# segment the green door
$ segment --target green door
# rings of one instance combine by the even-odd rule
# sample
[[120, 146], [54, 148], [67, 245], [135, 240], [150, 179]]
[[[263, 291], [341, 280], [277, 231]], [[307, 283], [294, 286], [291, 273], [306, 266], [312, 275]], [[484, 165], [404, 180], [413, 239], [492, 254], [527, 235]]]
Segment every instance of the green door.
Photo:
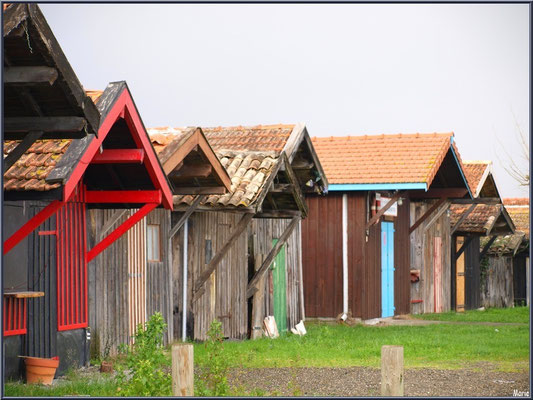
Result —
[[[272, 275], [273, 283], [273, 291], [274, 315], [278, 330], [280, 334], [287, 331], [287, 317], [286, 294], [286, 269], [285, 258], [286, 250], [285, 245], [283, 245], [271, 265], [273, 271]], [[277, 243], [278, 239], [273, 239], [273, 246]]]

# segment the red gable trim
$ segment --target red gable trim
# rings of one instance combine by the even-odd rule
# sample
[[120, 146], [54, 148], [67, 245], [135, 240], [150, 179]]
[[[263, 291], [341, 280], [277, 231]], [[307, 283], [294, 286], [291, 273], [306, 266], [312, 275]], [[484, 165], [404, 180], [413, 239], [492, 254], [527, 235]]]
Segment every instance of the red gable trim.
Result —
[[156, 155], [128, 90], [124, 89], [114, 104], [101, 123], [98, 133], [98, 137], [94, 137], [64, 186], [64, 202], [69, 198], [82, 178], [88, 166], [93, 160], [99, 149], [112, 127], [119, 118], [124, 118], [135, 142], [137, 146], [143, 150], [145, 154], [144, 163], [155, 188], [161, 190], [162, 194], [162, 204], [167, 209], [173, 210], [172, 194], [164, 173], [160, 165]]

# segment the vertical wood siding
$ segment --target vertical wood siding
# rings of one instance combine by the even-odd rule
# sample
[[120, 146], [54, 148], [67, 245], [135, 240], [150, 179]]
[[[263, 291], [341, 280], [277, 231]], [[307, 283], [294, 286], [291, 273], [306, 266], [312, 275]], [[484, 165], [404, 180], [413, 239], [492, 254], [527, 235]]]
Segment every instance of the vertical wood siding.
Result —
[[[144, 321], [156, 311], [160, 311], [168, 326], [167, 333], [164, 337], [165, 344], [171, 342], [173, 335], [173, 319], [171, 301], [173, 292], [170, 277], [171, 258], [167, 246], [170, 211], [155, 209], [148, 216], [96, 257], [88, 266], [89, 282], [89, 322], [92, 332], [92, 354], [116, 354], [119, 344], [130, 343], [133, 323]], [[151, 223], [161, 224], [161, 262], [147, 263], [145, 272], [138, 270], [139, 264], [131, 264], [132, 258], [146, 257], [145, 231], [146, 219]], [[105, 223], [117, 210], [94, 210], [88, 211], [90, 248], [101, 240], [101, 230]], [[126, 220], [133, 210], [121, 217], [106, 234], [115, 229]], [[131, 291], [129, 273], [142, 274], [131, 282], [136, 289]], [[136, 317], [134, 322], [130, 317], [130, 310]], [[145, 295], [140, 286], [146, 287]]]
[[173, 324], [172, 301], [173, 297], [172, 274], [172, 263], [170, 251], [169, 251], [167, 235], [170, 230], [170, 211], [162, 209], [155, 209], [146, 216], [145, 220], [147, 224], [153, 224], [160, 225], [160, 262], [148, 261], [145, 279], [146, 291], [145, 293], [146, 297], [144, 302], [146, 310], [146, 317], [147, 319], [156, 312], [160, 312], [167, 323], [167, 328], [166, 335], [164, 339], [165, 344], [172, 342], [174, 329]]
[[[225, 212], [196, 212], [189, 219], [187, 305], [187, 335], [199, 340], [205, 340], [207, 331], [212, 321], [216, 318], [222, 323], [224, 337], [242, 339], [248, 337], [249, 313], [246, 291], [249, 275], [249, 260], [254, 260], [256, 253], [266, 256], [272, 247], [272, 239], [280, 237], [291, 220], [253, 219], [247, 230], [240, 235], [209, 279], [205, 283], [205, 293], [198, 299], [192, 302], [192, 289], [196, 279], [204, 269], [209, 261], [223, 246], [242, 217], [242, 214]], [[298, 271], [300, 259], [300, 228], [298, 225], [286, 243], [287, 297], [287, 322], [289, 329], [302, 319], [299, 300], [299, 282]], [[183, 228], [172, 239], [171, 249], [172, 255], [172, 269], [174, 324], [174, 337], [179, 340], [182, 336], [183, 258]], [[273, 315], [273, 308], [271, 296], [265, 295], [264, 310], [265, 315]], [[271, 292], [271, 279], [270, 272], [265, 280], [265, 294]], [[177, 221], [182, 213], [174, 213], [173, 221]], [[253, 250], [254, 254], [249, 254], [249, 245]], [[207, 241], [211, 241], [209, 251]]]
[[[56, 227], [56, 217], [50, 217], [29, 236], [28, 290], [33, 291], [41, 291], [45, 293], [44, 297], [28, 299], [27, 304], [28, 315], [27, 324], [27, 333], [25, 342], [26, 348], [26, 355], [38, 357], [51, 357], [57, 355], [57, 311], [56, 280], [56, 235], [38, 235], [38, 231], [54, 231]], [[33, 203], [29, 207], [29, 218], [35, 216], [47, 204]]]
[[512, 257], [513, 273], [513, 291], [514, 301], [516, 301], [518, 305], [528, 304], [528, 296], [529, 276], [527, 273], [529, 266], [528, 257], [526, 257], [526, 254], [522, 253], [513, 258]]
[[[410, 312], [414, 314], [435, 312], [435, 300], [438, 295], [438, 303], [443, 312], [451, 310], [451, 298], [452, 294], [451, 285], [451, 242], [449, 218], [445, 211], [431, 227], [424, 232], [425, 227], [432, 218], [430, 215], [410, 236], [410, 268], [420, 270], [420, 281], [410, 284], [410, 294], [412, 300], [422, 300], [422, 303], [411, 303]], [[412, 225], [430, 208], [434, 201], [426, 202], [411, 202], [410, 224]], [[441, 279], [437, 280], [440, 287], [435, 288], [435, 264], [438, 256], [441, 268]], [[440, 249], [435, 249], [435, 243], [440, 243]]]
[[[301, 244], [301, 227], [299, 223], [295, 228], [285, 244], [286, 282], [287, 318], [286, 324], [289, 331], [302, 319], [299, 294], [299, 285], [300, 279], [299, 275]], [[278, 239], [283, 233], [292, 220], [286, 219], [254, 219], [248, 229], [248, 236], [253, 242], [254, 257], [260, 254], [266, 257], [270, 251], [273, 245], [273, 239]], [[262, 315], [274, 315], [274, 306], [270, 294], [270, 289], [272, 285], [272, 275], [269, 271], [268, 277], [265, 281], [264, 293], [269, 293], [265, 298], [265, 302]]]
[[487, 256], [486, 261], [487, 265], [485, 270], [482, 274], [481, 285], [481, 306], [486, 307], [512, 307], [514, 303], [513, 284], [513, 259], [508, 256]]
[[[147, 284], [147, 275], [146, 222], [145, 217], [126, 232], [128, 263], [128, 337], [133, 338], [138, 328], [139, 324], [144, 324], [147, 320], [146, 310], [147, 306], [146, 288]], [[128, 215], [130, 216], [139, 210], [129, 210]]]
[[[343, 286], [342, 280], [342, 193], [331, 193], [326, 196], [308, 196], [309, 215], [302, 223], [302, 244], [305, 308], [307, 317], [337, 317], [342, 311]], [[367, 216], [367, 192], [350, 192], [348, 196], [348, 306], [353, 316], [365, 319], [381, 317], [381, 223], [375, 224], [369, 228], [367, 241], [365, 227]], [[410, 300], [409, 273], [410, 260], [408, 231], [410, 210], [409, 201], [405, 199], [402, 206], [398, 206], [398, 216], [394, 218], [394, 257], [395, 267], [394, 278], [395, 286], [394, 290], [395, 314], [409, 313]]]
[[472, 240], [464, 251], [465, 257], [465, 309], [469, 310], [480, 308], [480, 262], [479, 258], [480, 252], [480, 236], [474, 236]]
[[342, 245], [342, 194], [329, 194], [323, 197], [315, 196], [308, 196], [307, 201], [309, 212], [307, 218], [302, 221], [302, 253], [305, 309], [306, 317], [328, 317], [335, 316], [342, 312], [343, 299], [342, 264]]

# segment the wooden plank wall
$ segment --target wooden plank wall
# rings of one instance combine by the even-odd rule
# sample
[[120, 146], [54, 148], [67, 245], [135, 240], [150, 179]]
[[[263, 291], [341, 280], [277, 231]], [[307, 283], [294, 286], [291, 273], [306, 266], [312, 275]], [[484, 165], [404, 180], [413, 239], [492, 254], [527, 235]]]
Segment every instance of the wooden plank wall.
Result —
[[481, 306], [486, 307], [511, 307], [514, 305], [513, 284], [513, 265], [512, 258], [507, 256], [488, 256], [486, 260], [487, 265], [481, 280]]
[[[206, 334], [212, 321], [216, 318], [222, 322], [223, 333], [225, 337], [238, 338], [245, 338], [247, 334], [247, 319], [248, 313], [246, 297], [248, 267], [247, 252], [247, 236], [245, 232], [238, 238], [209, 279], [205, 283], [205, 292], [196, 302], [191, 302], [192, 288], [196, 278], [204, 269], [209, 261], [224, 244], [241, 218], [242, 214], [219, 212], [194, 213], [189, 219], [188, 268], [188, 325], [192, 325], [194, 339], [203, 340], [207, 338]], [[183, 288], [182, 279], [182, 261], [183, 227], [174, 237], [172, 241], [172, 279], [174, 290], [174, 334], [176, 339], [181, 338], [181, 317]], [[211, 243], [211, 251], [210, 258], [206, 260], [207, 244], [208, 239]], [[180, 218], [176, 212], [173, 221]]]
[[410, 252], [410, 239], [409, 235], [410, 219], [410, 203], [409, 199], [403, 199], [403, 204], [398, 207], [398, 215], [395, 219], [394, 224], [394, 257], [395, 265], [394, 278], [395, 282], [394, 293], [395, 315], [407, 314], [410, 313]]
[[[88, 265], [88, 278], [89, 324], [92, 336], [91, 345], [91, 355], [115, 355], [120, 344], [129, 343], [128, 292], [128, 248], [126, 235], [123, 236], [101, 253], [92, 261]], [[101, 240], [101, 229], [107, 220], [117, 210], [88, 210], [88, 250]], [[109, 232], [118, 227], [127, 218], [126, 214], [115, 223]]]
[[480, 308], [480, 262], [479, 258], [480, 252], [480, 236], [474, 236], [466, 248], [464, 253], [465, 255], [465, 309], [469, 310]]
[[173, 298], [172, 271], [172, 265], [171, 254], [169, 246], [168, 233], [170, 230], [170, 211], [163, 209], [155, 209], [147, 215], [145, 219], [147, 224], [160, 224], [161, 262], [147, 262], [146, 275], [146, 309], [147, 319], [157, 311], [161, 313], [167, 324], [167, 329], [164, 341], [165, 345], [172, 342], [174, 329], [173, 310], [172, 302]]
[[307, 196], [307, 202], [309, 210], [307, 218], [302, 221], [302, 245], [304, 296], [305, 309], [306, 317], [334, 317], [342, 312], [343, 299], [342, 294], [343, 287], [342, 276], [342, 246], [342, 226], [342, 194], [331, 193], [326, 196]]
[[[343, 286], [342, 280], [342, 193], [331, 193], [326, 196], [307, 196], [309, 211], [307, 219], [302, 222], [302, 243], [305, 305], [306, 317], [323, 317], [336, 318], [342, 311]], [[381, 317], [381, 223], [369, 227], [368, 241], [366, 237], [365, 227], [367, 216], [367, 192], [349, 192], [348, 197], [348, 309], [354, 317], [366, 319]], [[409, 312], [410, 301], [409, 274], [410, 259], [408, 234], [410, 209], [409, 200], [405, 199], [402, 206], [398, 206], [398, 216], [393, 219], [395, 232], [394, 258], [395, 262], [395, 314], [404, 314]]]
[[[286, 256], [287, 308], [287, 326], [289, 330], [295, 326], [302, 318], [299, 297], [299, 271], [301, 244], [301, 225], [298, 224], [287, 241], [285, 246]], [[279, 238], [290, 223], [290, 219], [254, 219], [248, 229], [248, 236], [253, 242], [252, 246], [254, 254], [254, 260], [256, 255], [262, 254], [264, 259], [268, 254], [272, 247], [272, 241]], [[268, 279], [265, 279], [265, 293], [270, 294], [264, 297], [265, 301], [262, 315], [273, 315], [274, 311], [272, 297], [272, 274], [270, 270], [268, 274]]]
[[[441, 250], [440, 248], [442, 271], [441, 288], [437, 292], [441, 293], [440, 303], [444, 312], [451, 310], [451, 242], [449, 217], [445, 211], [439, 218], [424, 234], [425, 227], [432, 217], [430, 215], [410, 236], [410, 268], [420, 270], [420, 281], [411, 284], [410, 293], [412, 301], [421, 299], [423, 303], [415, 303], [411, 304], [410, 311], [412, 314], [431, 313], [435, 312], [434, 263], [435, 251], [434, 246], [436, 237], [441, 237]], [[431, 206], [436, 200], [424, 202], [411, 202], [411, 206], [410, 224], [413, 225]]]
[[526, 254], [522, 253], [512, 258], [513, 270], [513, 291], [514, 299], [518, 304], [516, 305], [524, 304], [528, 304], [528, 283], [529, 281], [527, 272], [529, 268], [529, 257], [526, 257]]
[[[57, 292], [56, 235], [39, 236], [38, 231], [52, 231], [56, 229], [56, 219], [55, 214], [41, 224], [33, 233], [28, 236], [28, 290], [33, 291], [41, 291], [45, 293], [44, 297], [27, 299], [27, 335], [25, 335], [25, 355], [37, 357], [51, 357], [57, 355]], [[48, 204], [37, 202], [27, 202], [29, 219], [33, 217]]]
[[[92, 333], [91, 348], [91, 355], [116, 355], [119, 345], [130, 341], [129, 316], [130, 300], [128, 257], [128, 234], [125, 234], [116, 241], [93, 260], [88, 266], [89, 325]], [[161, 223], [162, 262], [148, 264], [145, 278], [146, 282], [146, 299], [135, 299], [145, 303], [146, 319], [156, 311], [160, 311], [168, 325], [167, 333], [164, 337], [164, 344], [171, 342], [173, 337], [173, 323], [172, 302], [173, 290], [171, 282], [171, 261], [167, 238], [170, 216], [170, 211], [155, 209], [147, 216], [149, 223]], [[116, 210], [100, 210], [94, 209], [88, 211], [88, 249], [93, 247], [100, 239], [101, 229], [109, 218], [114, 214]], [[118, 220], [108, 232], [112, 231], [125, 221], [132, 212], [128, 212]], [[137, 224], [145, 224], [144, 220]]]

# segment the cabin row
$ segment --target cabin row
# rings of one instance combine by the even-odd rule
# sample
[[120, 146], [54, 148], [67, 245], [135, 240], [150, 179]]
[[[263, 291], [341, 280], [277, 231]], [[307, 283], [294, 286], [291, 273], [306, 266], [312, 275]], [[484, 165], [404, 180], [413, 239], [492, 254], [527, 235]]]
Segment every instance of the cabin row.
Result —
[[[84, 90], [36, 4], [4, 5], [4, 121], [3, 322], [5, 378], [17, 378], [22, 372], [21, 356], [60, 357], [59, 375], [72, 366], [86, 365], [91, 358], [115, 354], [121, 344], [131, 343], [137, 327], [159, 311], [168, 325], [164, 343], [187, 339], [204, 340], [212, 320], [220, 320], [226, 338], [243, 339], [261, 337], [263, 318], [273, 314], [279, 330], [284, 333], [306, 318], [378, 318], [402, 314], [467, 309], [501, 302], [496, 292], [512, 297], [511, 302], [528, 299], [528, 259], [529, 232], [516, 222], [525, 205], [502, 204], [487, 162], [462, 162], [453, 133], [311, 138], [304, 124], [290, 124], [224, 127], [146, 128], [126, 82], [111, 82], [104, 91]], [[502, 287], [500, 276], [513, 280], [513, 285]]]

